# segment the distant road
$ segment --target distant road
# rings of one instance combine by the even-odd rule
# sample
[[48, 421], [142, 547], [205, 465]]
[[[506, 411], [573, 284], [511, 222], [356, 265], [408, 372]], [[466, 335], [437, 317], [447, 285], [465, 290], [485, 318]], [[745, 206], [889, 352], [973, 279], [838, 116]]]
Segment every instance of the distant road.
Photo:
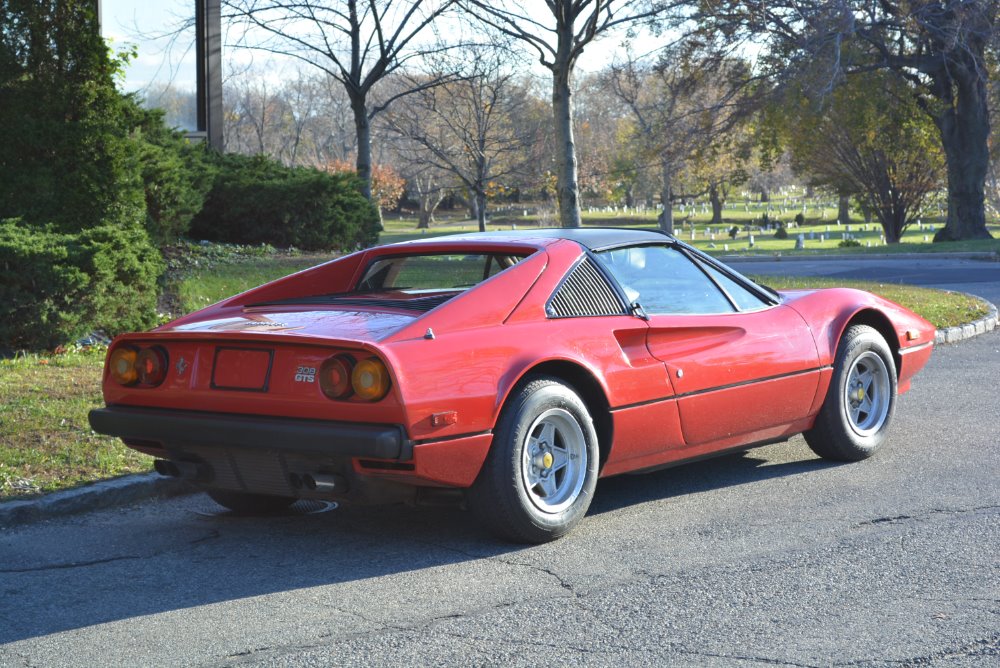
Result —
[[782, 261], [726, 260], [728, 264], [743, 273], [766, 275], [811, 276], [835, 278], [868, 280], [915, 285], [963, 292], [979, 296], [995, 304], [1000, 304], [1000, 262], [941, 258], [914, 259], [868, 258], [854, 259], [786, 260]]

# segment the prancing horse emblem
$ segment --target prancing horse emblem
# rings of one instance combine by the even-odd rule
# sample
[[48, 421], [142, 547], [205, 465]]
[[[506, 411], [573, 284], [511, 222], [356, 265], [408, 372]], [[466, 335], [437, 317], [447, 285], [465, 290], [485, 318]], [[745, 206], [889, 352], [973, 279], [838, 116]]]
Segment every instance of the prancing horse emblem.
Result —
[[181, 357], [176, 364], [175, 367], [178, 375], [183, 375], [188, 366], [188, 364], [185, 358]]

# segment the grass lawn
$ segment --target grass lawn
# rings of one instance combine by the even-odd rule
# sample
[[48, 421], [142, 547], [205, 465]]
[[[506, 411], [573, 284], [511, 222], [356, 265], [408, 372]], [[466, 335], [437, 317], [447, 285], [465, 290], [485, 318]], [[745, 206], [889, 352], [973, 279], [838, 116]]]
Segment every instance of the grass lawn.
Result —
[[[899, 244], [885, 244], [881, 239], [881, 229], [877, 223], [866, 223], [857, 215], [838, 226], [836, 207], [807, 205], [803, 226], [788, 229], [788, 239], [776, 239], [773, 232], [754, 233], [753, 246], [750, 245], [750, 233], [742, 229], [746, 225], [757, 226], [766, 212], [771, 222], [792, 223], [796, 214], [802, 211], [801, 200], [777, 198], [768, 203], [750, 202], [729, 204], [723, 211], [724, 225], [708, 225], [712, 214], [702, 205], [674, 209], [675, 235], [680, 239], [714, 255], [743, 254], [878, 254], [982, 251], [1000, 253], [1000, 224], [987, 225], [995, 239], [957, 242], [932, 243], [934, 232], [944, 226], [944, 216], [931, 216], [907, 228]], [[479, 231], [477, 225], [459, 212], [445, 212], [429, 230], [417, 230], [414, 218], [387, 218], [380, 242], [386, 243], [458, 233]], [[582, 217], [584, 226], [655, 228], [658, 212], [654, 210], [583, 208]], [[515, 227], [558, 227], [555, 211], [540, 210], [536, 208], [506, 209], [492, 213], [487, 226], [488, 230], [509, 230]], [[852, 235], [861, 247], [839, 247], [845, 235]], [[741, 228], [735, 240], [729, 237], [728, 229], [734, 225]], [[803, 234], [804, 250], [795, 250], [798, 234]]]
[[[105, 351], [99, 348], [52, 355], [29, 355], [0, 361], [0, 501], [57, 490], [128, 473], [150, 470], [150, 459], [124, 447], [117, 439], [93, 434], [87, 422], [87, 411], [101, 405], [100, 380]], [[277, 255], [245, 258], [239, 261], [217, 261], [188, 266], [175, 280], [176, 305], [184, 312], [195, 310], [265, 282], [330, 259], [331, 255]], [[983, 303], [960, 295], [896, 285], [762, 276], [760, 280], [776, 288], [851, 286], [869, 290], [913, 309], [940, 327], [968, 322], [986, 314]], [[406, 222], [390, 222], [388, 235], [406, 235]]]
[[102, 406], [100, 383], [105, 351], [101, 348], [55, 355], [31, 355], [0, 361], [0, 500], [75, 486], [98, 479], [149, 470], [151, 459], [127, 448], [118, 439], [95, 434], [90, 429], [86, 416], [90, 409]]
[[216, 265], [203, 269], [188, 270], [176, 286], [179, 308], [180, 313], [188, 313], [205, 307], [222, 299], [230, 297], [262, 284], [332, 259], [332, 254], [310, 254], [290, 257], [278, 256], [255, 261]]
[[768, 276], [752, 276], [753, 279], [777, 290], [803, 288], [852, 287], [874, 293], [899, 304], [919, 314], [931, 322], [939, 329], [956, 326], [977, 320], [989, 314], [985, 301], [966, 295], [906, 285], [881, 283], [862, 281], [847, 281], [808, 277]]

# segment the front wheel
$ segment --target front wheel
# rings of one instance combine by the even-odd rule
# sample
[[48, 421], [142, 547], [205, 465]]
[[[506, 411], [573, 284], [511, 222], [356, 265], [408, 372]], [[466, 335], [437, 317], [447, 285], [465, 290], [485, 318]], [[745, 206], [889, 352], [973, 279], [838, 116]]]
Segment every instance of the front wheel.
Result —
[[491, 449], [482, 471], [468, 494], [469, 505], [482, 522], [496, 535], [517, 542], [540, 543], [552, 540], [565, 534], [583, 518], [590, 504], [597, 480], [598, 444], [592, 420], [584, 403], [572, 389], [553, 378], [539, 377], [524, 384], [513, 393], [499, 420]]
[[840, 340], [833, 375], [827, 396], [813, 428], [804, 434], [808, 444], [815, 453], [824, 458], [841, 461], [856, 461], [872, 456], [885, 440], [894, 411], [897, 392], [897, 381], [895, 364], [885, 339], [874, 329], [864, 324], [849, 327]]

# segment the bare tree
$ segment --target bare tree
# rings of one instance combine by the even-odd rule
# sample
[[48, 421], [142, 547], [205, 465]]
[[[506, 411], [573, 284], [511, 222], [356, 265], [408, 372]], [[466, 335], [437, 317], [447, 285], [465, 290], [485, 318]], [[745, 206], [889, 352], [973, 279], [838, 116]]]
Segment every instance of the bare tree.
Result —
[[490, 189], [498, 186], [503, 179], [519, 171], [528, 158], [527, 148], [534, 138], [534, 134], [519, 132], [514, 120], [525, 103], [526, 94], [517, 84], [515, 74], [504, 64], [504, 50], [471, 49], [465, 52], [465, 68], [460, 78], [449, 83], [423, 89], [411, 96], [406, 106], [401, 105], [385, 115], [386, 121], [392, 131], [408, 140], [408, 146], [420, 149], [425, 162], [456, 177], [470, 193], [480, 230], [485, 232], [487, 199]]
[[337, 80], [324, 72], [318, 72], [315, 82], [318, 96], [316, 115], [309, 127], [310, 139], [308, 156], [303, 156], [303, 163], [318, 167], [333, 162], [345, 162], [356, 156], [357, 148], [357, 135], [355, 131], [350, 100], [342, 84]]
[[428, 229], [434, 221], [434, 213], [449, 191], [446, 185], [447, 172], [432, 163], [421, 160], [419, 164], [413, 165], [407, 179], [409, 189], [418, 204], [418, 229]]
[[239, 46], [292, 57], [320, 69], [343, 86], [350, 101], [357, 139], [356, 169], [363, 181], [365, 197], [371, 198], [371, 119], [399, 98], [447, 80], [447, 74], [435, 79], [424, 79], [415, 89], [399, 91], [376, 104], [370, 102], [371, 90], [382, 80], [427, 52], [439, 49], [420, 42], [436, 19], [449, 10], [456, 0], [223, 0], [227, 18], [244, 26], [244, 31]]
[[[557, 193], [560, 223], [564, 227], [579, 227], [581, 223], [577, 159], [573, 130], [572, 78], [577, 61], [587, 46], [597, 38], [615, 29], [633, 25], [641, 21], [652, 19], [674, 3], [651, 0], [545, 0], [544, 9], [528, 10], [529, 3], [516, 0], [459, 0], [459, 4], [485, 24], [527, 45], [538, 57], [540, 63], [552, 72], [552, 105], [558, 144], [556, 154], [557, 176]], [[532, 7], [539, 8], [541, 3], [531, 2]], [[551, 18], [552, 23], [542, 22]]]
[[[694, 57], [677, 49], [671, 49], [661, 54], [655, 64], [644, 63], [630, 57], [624, 63], [613, 65], [607, 75], [610, 87], [625, 105], [634, 121], [633, 145], [640, 158], [657, 165], [660, 175], [660, 198], [663, 208], [658, 221], [660, 228], [672, 235], [674, 228], [672, 204], [676, 194], [675, 176], [694, 158], [711, 152], [755, 107], [755, 98], [745, 84], [748, 79], [746, 67], [741, 61], [713, 56]], [[712, 198], [714, 223], [721, 223], [720, 185], [726, 181], [726, 175], [716, 168], [706, 187]]]
[[225, 147], [227, 151], [249, 154], [262, 154], [280, 158], [282, 151], [281, 142], [285, 141], [286, 131], [284, 124], [288, 110], [279, 88], [269, 83], [266, 79], [246, 75], [239, 77], [231, 77], [224, 92], [224, 104], [227, 120], [225, 127]]

